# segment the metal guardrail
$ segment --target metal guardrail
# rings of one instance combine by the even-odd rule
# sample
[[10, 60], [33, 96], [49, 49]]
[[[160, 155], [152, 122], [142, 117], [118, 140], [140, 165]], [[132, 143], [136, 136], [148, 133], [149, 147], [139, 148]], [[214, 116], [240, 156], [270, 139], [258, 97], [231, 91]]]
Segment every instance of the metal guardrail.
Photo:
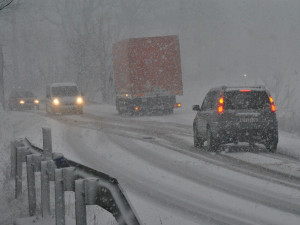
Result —
[[29, 213], [30, 217], [36, 214], [36, 199], [35, 176], [35, 172], [41, 172], [41, 208], [42, 216], [46, 217], [50, 215], [50, 181], [54, 181], [55, 185], [55, 215], [56, 225], [65, 225], [65, 210], [64, 191], [75, 191], [75, 209], [76, 225], [87, 225], [86, 210], [86, 205], [98, 205], [112, 214], [119, 225], [137, 225], [141, 224], [120, 185], [117, 180], [108, 175], [73, 161], [66, 158], [60, 153], [52, 153], [51, 129], [43, 128], [43, 150], [31, 144], [28, 139], [19, 140], [11, 143], [11, 174], [15, 179], [15, 197], [18, 198], [22, 192], [22, 164], [26, 161], [28, 193]]

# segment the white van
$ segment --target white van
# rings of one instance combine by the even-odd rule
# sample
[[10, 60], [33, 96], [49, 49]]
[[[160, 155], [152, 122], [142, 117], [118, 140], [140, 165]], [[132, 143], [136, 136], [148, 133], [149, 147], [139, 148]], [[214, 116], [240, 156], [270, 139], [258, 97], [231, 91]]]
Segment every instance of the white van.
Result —
[[54, 83], [47, 85], [46, 94], [46, 112], [49, 114], [54, 114], [66, 112], [71, 112], [76, 113], [83, 114], [84, 99], [77, 86], [76, 83], [73, 83], [69, 82], [67, 83]]

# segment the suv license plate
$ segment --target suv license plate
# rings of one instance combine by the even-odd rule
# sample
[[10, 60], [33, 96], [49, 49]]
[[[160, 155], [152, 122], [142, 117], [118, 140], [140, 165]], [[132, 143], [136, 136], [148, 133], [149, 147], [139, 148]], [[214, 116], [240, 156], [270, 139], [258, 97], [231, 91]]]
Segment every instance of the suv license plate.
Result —
[[239, 117], [238, 122], [253, 123], [258, 122], [258, 118], [240, 118]]

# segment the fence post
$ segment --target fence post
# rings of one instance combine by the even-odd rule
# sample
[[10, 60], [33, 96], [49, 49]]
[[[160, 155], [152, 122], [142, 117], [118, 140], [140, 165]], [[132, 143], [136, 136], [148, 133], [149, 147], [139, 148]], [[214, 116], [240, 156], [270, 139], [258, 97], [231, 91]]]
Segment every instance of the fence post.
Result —
[[65, 211], [64, 192], [63, 171], [62, 169], [55, 169], [55, 209], [56, 225], [65, 225]]
[[49, 128], [42, 128], [43, 138], [43, 150], [45, 158], [46, 159], [52, 159], [52, 142], [51, 129]]
[[35, 183], [34, 164], [33, 159], [33, 155], [27, 155], [26, 159], [27, 175], [28, 194], [29, 213], [30, 217], [31, 216], [35, 215], [36, 209], [36, 198]]
[[85, 196], [86, 198], [84, 184], [85, 184], [85, 180], [83, 179], [78, 179], [80, 180], [75, 180], [75, 211], [76, 221], [76, 225], [85, 225], [87, 224], [86, 213]]
[[17, 147], [16, 150], [16, 168], [15, 185], [15, 198], [17, 198], [21, 195], [22, 191], [22, 171], [24, 152], [25, 147]]
[[47, 161], [41, 161], [41, 207], [42, 217], [45, 217], [50, 215], [50, 190], [49, 183], [48, 168], [47, 164], [48, 165]]

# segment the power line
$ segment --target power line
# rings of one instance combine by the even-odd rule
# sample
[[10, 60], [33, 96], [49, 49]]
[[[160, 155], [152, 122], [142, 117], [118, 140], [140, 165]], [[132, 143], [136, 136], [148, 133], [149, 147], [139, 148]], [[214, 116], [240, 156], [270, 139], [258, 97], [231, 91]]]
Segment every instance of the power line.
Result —
[[4, 9], [6, 7], [11, 4], [13, 0], [3, 0], [1, 1], [0, 2], [0, 10]]

